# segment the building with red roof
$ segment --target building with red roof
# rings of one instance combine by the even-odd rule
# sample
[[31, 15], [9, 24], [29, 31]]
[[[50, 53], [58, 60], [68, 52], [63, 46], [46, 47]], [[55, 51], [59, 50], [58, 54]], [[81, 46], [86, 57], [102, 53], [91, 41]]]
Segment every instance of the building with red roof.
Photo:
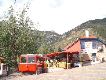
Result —
[[87, 36], [82, 36], [72, 44], [67, 45], [64, 49], [65, 52], [70, 52], [70, 54], [77, 53], [78, 53], [78, 56], [81, 62], [82, 60], [83, 63], [87, 63], [87, 62], [91, 64], [93, 64], [101, 62], [104, 60], [105, 62], [106, 58], [106, 43], [104, 42], [102, 42], [104, 41], [100, 39], [95, 36], [91, 35]]
[[82, 36], [78, 39], [72, 43], [68, 44], [64, 49], [62, 52], [56, 52], [49, 54], [46, 55], [50, 57], [64, 56], [64, 57], [60, 57], [60, 58], [64, 58], [65, 56], [66, 60], [66, 62], [69, 63], [71, 62], [73, 64], [79, 62], [80, 64], [80, 62], [84, 65], [99, 63], [105, 61], [106, 61], [106, 43], [102, 40], [98, 38], [97, 37], [92, 35], [87, 34], [84, 36]]

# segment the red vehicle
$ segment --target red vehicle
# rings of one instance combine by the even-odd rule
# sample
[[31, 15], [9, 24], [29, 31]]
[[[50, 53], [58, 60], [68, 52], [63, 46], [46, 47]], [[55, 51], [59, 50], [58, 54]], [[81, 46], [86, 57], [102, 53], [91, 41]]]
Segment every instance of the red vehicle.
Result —
[[20, 60], [18, 66], [19, 71], [22, 72], [28, 72], [40, 74], [39, 73], [45, 72], [46, 69], [44, 65], [45, 64], [44, 59], [44, 58], [36, 54], [25, 54], [20, 56]]

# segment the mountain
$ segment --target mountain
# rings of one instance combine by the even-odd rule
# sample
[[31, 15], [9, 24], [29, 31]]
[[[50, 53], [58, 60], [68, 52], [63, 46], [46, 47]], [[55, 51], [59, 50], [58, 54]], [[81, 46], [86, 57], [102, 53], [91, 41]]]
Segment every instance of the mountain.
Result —
[[38, 52], [42, 54], [46, 54], [52, 52], [56, 51], [55, 50], [55, 46], [53, 45], [57, 42], [60, 42], [58, 41], [62, 39], [62, 35], [59, 34], [53, 31], [35, 31], [39, 34], [42, 34], [40, 35], [41, 37], [40, 44], [41, 42], [39, 49], [38, 47]]
[[60, 51], [60, 50], [64, 49], [64, 47], [68, 45], [70, 43], [72, 43], [76, 40], [81, 36], [85, 35], [85, 30], [88, 30], [90, 34], [90, 35], [94, 35], [100, 38], [105, 41], [106, 39], [106, 32], [105, 34], [106, 30], [106, 18], [102, 19], [100, 19], [90, 20], [85, 22], [80, 25], [69, 31], [64, 33], [64, 34], [61, 35], [53, 31], [38, 31], [38, 33], [42, 34], [42, 39], [41, 41], [42, 43], [38, 51], [39, 52], [43, 53], [47, 53], [56, 51]]
[[62, 39], [62, 35], [59, 34], [53, 31], [42, 31], [44, 37], [44, 41], [45, 40], [47, 44], [53, 44], [59, 40]]
[[59, 49], [57, 48], [62, 48], [62, 49], [70, 43], [72, 43], [76, 40], [81, 36], [85, 35], [85, 30], [88, 30], [90, 34], [90, 35], [94, 35], [100, 38], [105, 41], [106, 41], [106, 18], [102, 19], [100, 19], [90, 20], [86, 22], [85, 22], [80, 25], [69, 31], [64, 33], [62, 36], [62, 38], [58, 41], [54, 43], [56, 51]]

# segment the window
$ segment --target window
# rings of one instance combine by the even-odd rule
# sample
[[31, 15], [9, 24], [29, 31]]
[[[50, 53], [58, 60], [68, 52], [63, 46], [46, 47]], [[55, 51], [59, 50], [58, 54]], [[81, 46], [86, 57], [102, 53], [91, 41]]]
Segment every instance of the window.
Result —
[[97, 47], [97, 41], [93, 41], [92, 47], [94, 48], [92, 49], [96, 49]]
[[96, 53], [92, 53], [92, 56], [95, 57], [96, 57]]
[[81, 41], [81, 49], [85, 49], [85, 42], [83, 41]]
[[34, 63], [35, 62], [35, 58], [33, 57], [28, 57], [28, 63]]
[[96, 53], [92, 53], [92, 61], [95, 62], [96, 60]]
[[26, 63], [26, 57], [22, 57], [21, 60], [22, 63]]

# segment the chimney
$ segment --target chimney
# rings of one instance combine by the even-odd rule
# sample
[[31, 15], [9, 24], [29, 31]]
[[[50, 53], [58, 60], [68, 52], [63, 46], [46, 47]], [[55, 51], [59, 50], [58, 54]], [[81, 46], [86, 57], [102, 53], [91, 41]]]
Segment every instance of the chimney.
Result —
[[87, 30], [85, 30], [85, 36], [88, 37], [89, 37], [89, 31]]

